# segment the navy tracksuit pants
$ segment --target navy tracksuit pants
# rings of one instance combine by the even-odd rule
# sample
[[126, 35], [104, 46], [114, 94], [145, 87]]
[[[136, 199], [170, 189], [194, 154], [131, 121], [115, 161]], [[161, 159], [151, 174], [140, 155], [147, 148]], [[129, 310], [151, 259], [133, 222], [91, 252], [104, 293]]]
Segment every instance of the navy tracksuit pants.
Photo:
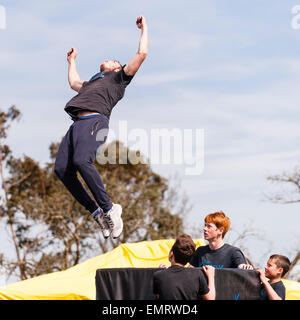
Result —
[[[67, 132], [62, 141], [59, 148], [55, 163], [54, 170], [56, 174], [76, 200], [89, 211], [92, 213], [100, 207], [105, 213], [111, 209], [112, 204], [106, 191], [100, 176], [94, 165], [97, 149], [106, 141], [108, 132], [108, 120], [106, 116], [98, 114], [85, 116], [76, 119]], [[77, 171], [78, 171], [93, 195], [93, 200], [90, 195], [77, 177]], [[97, 131], [102, 130], [100, 135], [97, 136]], [[102, 136], [98, 142], [99, 136]], [[96, 135], [98, 138], [96, 141]]]

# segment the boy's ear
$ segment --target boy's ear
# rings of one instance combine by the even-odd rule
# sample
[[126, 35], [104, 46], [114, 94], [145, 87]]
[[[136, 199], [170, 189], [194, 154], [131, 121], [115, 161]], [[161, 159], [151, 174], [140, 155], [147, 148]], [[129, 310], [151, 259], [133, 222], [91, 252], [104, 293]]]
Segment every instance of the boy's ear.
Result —
[[281, 267], [279, 268], [278, 269], [278, 274], [282, 275], [283, 271], [283, 268]]
[[220, 227], [218, 230], [221, 232], [223, 238], [224, 227]]
[[174, 254], [172, 250], [169, 252], [169, 259], [170, 263], [171, 261], [174, 257]]

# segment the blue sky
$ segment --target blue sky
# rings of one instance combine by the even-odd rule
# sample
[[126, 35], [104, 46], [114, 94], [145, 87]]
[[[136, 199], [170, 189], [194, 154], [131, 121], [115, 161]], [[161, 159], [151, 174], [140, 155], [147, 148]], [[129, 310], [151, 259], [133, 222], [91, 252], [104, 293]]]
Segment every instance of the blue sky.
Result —
[[[266, 175], [292, 170], [299, 162], [300, 154], [299, 144], [300, 58], [300, 31], [291, 27], [292, 15], [291, 11], [300, 1], [279, 0], [271, 1], [264, 0], [244, 1], [233, 0], [203, 1], [90, 1], [1, 1], [0, 5], [5, 6], [7, 28], [0, 31], [0, 108], [5, 109], [14, 103], [23, 113], [23, 119], [11, 129], [8, 141], [16, 156], [28, 155], [44, 164], [49, 158], [48, 146], [51, 142], [60, 140], [72, 122], [63, 109], [65, 104], [75, 93], [68, 87], [66, 53], [70, 47], [75, 46], [79, 53], [77, 64], [81, 79], [89, 79], [98, 69], [101, 61], [107, 58], [117, 59], [125, 64], [137, 50], [139, 33], [135, 25], [135, 18], [142, 13], [147, 19], [149, 27], [150, 47], [147, 59], [127, 90], [125, 97], [113, 111], [110, 124], [112, 130], [117, 131], [119, 120], [127, 120], [129, 129], [142, 128], [149, 131], [153, 128], [205, 129], [205, 154], [204, 173], [199, 176], [185, 176], [183, 166], [169, 165], [154, 165], [155, 170], [166, 177], [177, 172], [182, 181], [182, 187], [194, 206], [186, 220], [187, 225], [201, 224], [205, 215], [216, 210], [222, 210], [231, 218], [234, 229], [241, 229], [250, 221], [271, 243], [255, 241], [249, 243], [249, 251], [255, 259], [265, 262], [264, 256], [269, 249], [274, 253], [291, 254], [299, 243], [299, 205], [280, 205], [263, 201], [263, 194], [273, 190], [273, 186], [266, 181]], [[6, 235], [1, 233], [0, 252], [9, 248]]]

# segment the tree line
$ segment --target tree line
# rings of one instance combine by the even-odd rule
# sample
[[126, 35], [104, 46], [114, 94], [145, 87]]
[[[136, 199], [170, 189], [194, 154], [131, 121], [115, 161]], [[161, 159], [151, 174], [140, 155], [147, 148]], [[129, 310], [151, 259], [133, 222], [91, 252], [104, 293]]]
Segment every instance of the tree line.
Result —
[[[104, 240], [101, 233], [90, 214], [74, 199], [56, 176], [53, 169], [59, 143], [54, 141], [49, 147], [49, 162], [44, 165], [26, 155], [16, 159], [9, 146], [5, 143], [11, 125], [23, 116], [18, 108], [12, 106], [6, 111], [0, 110], [0, 177], [2, 185], [2, 193], [0, 193], [0, 221], [5, 224], [13, 252], [9, 255], [0, 252], [0, 267], [7, 277], [14, 276], [21, 280], [52, 272], [64, 270], [77, 264], [91, 257], [107, 252], [122, 243], [174, 238], [180, 233], [187, 232], [184, 222], [185, 214], [191, 207], [187, 198], [180, 190], [179, 185], [172, 185], [170, 181], [153, 171], [148, 161], [124, 161], [128, 159], [141, 158], [139, 151], [130, 150], [119, 141], [114, 141], [104, 147], [95, 164], [112, 202], [121, 203], [125, 213], [122, 217], [124, 222], [124, 230], [120, 238], [116, 240], [110, 239]], [[277, 203], [293, 203], [300, 202], [300, 166], [291, 172], [266, 177], [270, 181], [281, 185], [286, 184], [294, 188], [292, 194], [281, 191], [274, 195], [268, 196], [268, 200]], [[241, 231], [233, 244], [245, 249], [247, 238], [259, 236], [257, 231], [247, 226], [245, 230]], [[300, 259], [300, 250], [296, 248], [290, 271], [296, 266]], [[113, 148], [116, 152], [116, 161], [112, 164], [106, 161], [109, 157], [108, 151]], [[249, 253], [247, 259], [251, 262]], [[81, 182], [85, 184], [79, 175]]]
[[[155, 240], [165, 238], [174, 238], [183, 231], [183, 209], [187, 204], [187, 197], [179, 195], [176, 188], [170, 186], [167, 179], [154, 172], [149, 165], [140, 163], [133, 165], [128, 160], [125, 164], [119, 165], [119, 158], [139, 156], [135, 151], [130, 150], [118, 141], [110, 142], [116, 145], [117, 155], [116, 164], [110, 164], [100, 160], [95, 162], [96, 169], [101, 173], [101, 177], [112, 202], [121, 203], [124, 211], [123, 219], [125, 227], [121, 237], [116, 240], [110, 239], [104, 240], [98, 227], [89, 213], [78, 203], [74, 199], [56, 176], [53, 169], [59, 143], [54, 142], [50, 144], [49, 151], [50, 161], [43, 166], [37, 161], [26, 155], [20, 158], [14, 156], [8, 145], [4, 143], [11, 125], [21, 117], [21, 112], [13, 105], [6, 112], [0, 111], [0, 175], [2, 183], [3, 194], [0, 199], [0, 219], [7, 224], [9, 237], [13, 245], [15, 259], [3, 254], [0, 255], [0, 263], [6, 274], [16, 276], [21, 280], [27, 279], [43, 274], [66, 269], [79, 263], [88, 258], [107, 252], [122, 243]], [[103, 157], [107, 157], [107, 150], [111, 147], [107, 144], [103, 153]], [[79, 174], [79, 179], [84, 183]]]

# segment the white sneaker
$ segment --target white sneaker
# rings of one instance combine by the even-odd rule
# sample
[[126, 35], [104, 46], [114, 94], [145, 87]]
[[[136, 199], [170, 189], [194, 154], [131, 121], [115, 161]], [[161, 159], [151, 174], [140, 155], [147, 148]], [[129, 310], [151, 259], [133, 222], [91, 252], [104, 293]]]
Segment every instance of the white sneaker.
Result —
[[122, 208], [121, 205], [117, 204], [113, 204], [113, 206], [107, 214], [104, 214], [104, 218], [111, 231], [112, 236], [114, 239], [118, 238], [121, 234], [123, 230], [123, 221], [121, 217], [122, 212]]
[[105, 239], [107, 239], [110, 235], [111, 231], [105, 219], [104, 220], [104, 215], [103, 211], [99, 208], [93, 215], [94, 220], [96, 221], [100, 228], [102, 232]]

